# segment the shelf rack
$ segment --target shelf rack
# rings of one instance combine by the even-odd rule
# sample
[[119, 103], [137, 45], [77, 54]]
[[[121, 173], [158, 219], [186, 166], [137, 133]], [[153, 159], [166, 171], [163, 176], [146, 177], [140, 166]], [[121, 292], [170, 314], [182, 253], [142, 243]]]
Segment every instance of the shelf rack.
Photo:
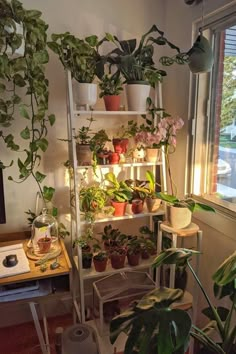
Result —
[[[67, 125], [69, 145], [69, 154], [72, 165], [73, 171], [76, 171], [71, 180], [74, 202], [74, 208], [71, 220], [73, 238], [76, 239], [80, 237], [81, 233], [81, 229], [86, 223], [81, 216], [79, 208], [79, 202], [78, 187], [80, 183], [79, 175], [83, 170], [88, 169], [92, 172], [92, 166], [77, 166], [76, 147], [74, 136], [75, 128], [75, 124], [80, 117], [93, 116], [105, 117], [118, 116], [122, 117], [133, 116], [140, 116], [145, 114], [148, 112], [138, 111], [109, 111], [91, 110], [87, 111], [75, 109], [73, 97], [72, 82], [71, 74], [68, 70], [67, 75], [67, 94], [68, 92], [67, 109], [68, 113], [67, 118]], [[82, 258], [81, 249], [77, 246], [77, 254], [74, 258], [74, 262], [78, 271], [79, 278], [80, 298], [80, 309], [82, 322], [85, 322], [85, 304], [84, 281], [90, 279], [94, 279], [122, 271], [120, 270], [114, 270], [109, 265], [106, 272], [100, 273], [95, 272], [93, 267], [89, 271], [82, 269]], [[127, 162], [123, 164], [105, 165], [98, 165], [97, 168], [103, 173], [104, 169], [116, 169], [114, 168], [125, 169], [130, 168], [130, 173], [132, 179], [135, 175], [139, 179], [139, 171], [143, 168], [147, 167], [154, 172], [157, 166], [160, 166], [162, 177], [163, 190], [167, 190], [166, 183], [166, 178], [164, 158], [164, 151], [163, 149], [161, 161], [157, 163], [143, 162]], [[150, 227], [153, 228], [153, 215], [164, 215], [164, 210], [160, 209], [157, 213], [127, 214], [122, 217], [102, 217], [96, 220], [95, 223], [115, 222], [121, 220], [129, 220], [137, 218], [148, 218]], [[150, 260], [144, 261], [137, 267], [131, 267], [126, 264], [122, 270], [139, 269], [149, 269], [150, 274], [152, 272], [151, 267], [153, 258], [148, 259]], [[159, 86], [160, 104], [160, 108], [162, 105], [161, 90]]]

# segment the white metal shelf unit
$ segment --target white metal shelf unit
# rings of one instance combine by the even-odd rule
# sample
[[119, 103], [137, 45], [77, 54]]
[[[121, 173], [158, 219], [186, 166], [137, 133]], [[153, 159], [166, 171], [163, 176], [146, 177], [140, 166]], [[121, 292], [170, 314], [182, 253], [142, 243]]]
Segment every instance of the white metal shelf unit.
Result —
[[[112, 116], [117, 115], [124, 116], [130, 115], [135, 116], [144, 114], [147, 112], [121, 111], [117, 112], [97, 111], [79, 111], [74, 109], [74, 104], [71, 73], [68, 70], [67, 75], [68, 110], [68, 126], [69, 154], [74, 173], [71, 182], [71, 191], [73, 191], [74, 197], [74, 209], [72, 213], [71, 224], [72, 235], [73, 239], [79, 238], [81, 234], [81, 229], [85, 222], [81, 218], [79, 207], [79, 199], [78, 188], [80, 181], [78, 171], [87, 168], [91, 169], [91, 166], [78, 166], [77, 164], [75, 139], [73, 137], [75, 129], [75, 122], [84, 117], [88, 116], [92, 113], [93, 115]], [[85, 309], [84, 286], [84, 281], [88, 278], [97, 277], [98, 275], [93, 272], [88, 276], [84, 271], [82, 267], [82, 254], [81, 249], [77, 247], [78, 258], [77, 261], [79, 279], [80, 297], [80, 306], [82, 322], [85, 322]], [[143, 164], [137, 163], [131, 163], [116, 165], [112, 165], [98, 166], [98, 169], [102, 169], [106, 168], [111, 169], [117, 168], [124, 169], [130, 168], [130, 178], [140, 178], [140, 168], [147, 167], [155, 173], [156, 164], [145, 162]], [[148, 217], [150, 226], [153, 229], [153, 216], [156, 214], [148, 213], [150, 214], [145, 213], [140, 216], [143, 217]], [[164, 165], [162, 166], [163, 186], [163, 190], [166, 190], [166, 183]], [[126, 215], [123, 219], [133, 219], [134, 217], [130, 215]], [[112, 219], [108, 218], [100, 221], [101, 222], [111, 221]], [[113, 222], [121, 218], [112, 218]], [[151, 263], [147, 263], [147, 267], [151, 267]], [[109, 274], [112, 274], [112, 269], [109, 269]], [[163, 210], [158, 214], [163, 215]], [[103, 274], [98, 276], [105, 276]], [[145, 266], [144, 262], [142, 266]]]

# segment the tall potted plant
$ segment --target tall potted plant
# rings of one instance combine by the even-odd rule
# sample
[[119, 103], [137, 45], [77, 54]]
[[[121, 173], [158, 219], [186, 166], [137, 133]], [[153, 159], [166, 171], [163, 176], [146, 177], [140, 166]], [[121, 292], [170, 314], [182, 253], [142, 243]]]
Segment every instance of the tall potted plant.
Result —
[[114, 36], [109, 33], [106, 34], [106, 38], [115, 44], [116, 48], [108, 55], [108, 61], [111, 65], [115, 64], [124, 77], [127, 85], [128, 110], [146, 111], [146, 99], [149, 95], [150, 89], [150, 85], [155, 86], [156, 82], [161, 81], [162, 77], [166, 75], [165, 71], [156, 68], [153, 59], [155, 45], [167, 45], [176, 50], [177, 54], [173, 58], [162, 57], [160, 60], [163, 65], [170, 65], [175, 62], [182, 64], [186, 62], [185, 55], [181, 54], [179, 48], [170, 42], [164, 37], [164, 33], [158, 29], [156, 25], [153, 25], [148, 32], [145, 33], [141, 38], [139, 44], [136, 39], [124, 40], [119, 40], [117, 36]]
[[97, 84], [93, 83], [96, 76], [100, 78], [103, 76], [105, 59], [99, 52], [99, 48], [106, 39], [99, 40], [95, 34], [82, 39], [76, 37], [68, 32], [60, 34], [52, 34], [51, 39], [53, 40], [47, 43], [51, 50], [59, 56], [59, 58], [65, 69], [70, 70], [73, 78], [78, 82], [74, 87], [76, 94], [75, 101], [79, 108], [82, 107], [88, 110], [97, 102]]

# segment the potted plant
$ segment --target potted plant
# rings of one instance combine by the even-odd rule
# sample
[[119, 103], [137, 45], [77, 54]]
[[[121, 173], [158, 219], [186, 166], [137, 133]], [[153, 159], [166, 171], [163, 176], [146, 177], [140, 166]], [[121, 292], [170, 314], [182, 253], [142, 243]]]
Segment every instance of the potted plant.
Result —
[[215, 212], [215, 209], [203, 203], [196, 202], [191, 198], [179, 199], [175, 196], [166, 194], [159, 191], [158, 197], [167, 203], [167, 209], [166, 216], [167, 220], [173, 228], [180, 229], [184, 228], [190, 225], [192, 217], [192, 213], [195, 211], [202, 211]]
[[119, 40], [117, 37], [107, 33], [106, 38], [110, 41], [115, 44], [116, 48], [108, 55], [108, 61], [112, 65], [116, 65], [118, 69], [122, 74], [127, 84], [127, 92], [128, 108], [129, 110], [146, 111], [146, 99], [149, 95], [150, 89], [150, 84], [154, 87], [156, 82], [161, 81], [162, 77], [166, 75], [165, 71], [157, 69], [153, 60], [154, 50], [154, 45], [168, 45], [178, 53], [172, 58], [162, 57], [160, 60], [163, 65], [170, 65], [176, 62], [183, 65], [186, 61], [185, 55], [181, 54], [179, 48], [172, 44], [164, 37], [164, 33], [158, 29], [154, 24], [148, 32], [143, 35], [139, 43], [138, 44], [136, 39], [124, 40]]
[[122, 82], [120, 76], [120, 72], [118, 71], [113, 74], [110, 75], [106, 74], [103, 76], [99, 84], [100, 92], [100, 93], [99, 97], [104, 99], [105, 107], [107, 111], [118, 111], [120, 107], [120, 94], [122, 90], [123, 92]]
[[110, 250], [110, 259], [112, 267], [112, 268], [117, 269], [123, 268], [125, 263], [126, 255], [126, 249], [121, 247], [115, 247]]
[[93, 83], [96, 76], [100, 78], [104, 75], [104, 68], [105, 58], [99, 54], [99, 48], [106, 39], [99, 40], [95, 34], [82, 39], [76, 37], [68, 32], [60, 34], [52, 34], [51, 39], [53, 40], [47, 43], [51, 50], [59, 56], [59, 58], [65, 69], [70, 70], [72, 77], [77, 81], [77, 85], [74, 87], [77, 92], [75, 99], [78, 107], [83, 107], [87, 110], [97, 102], [97, 84]]
[[161, 200], [158, 195], [158, 193], [154, 190], [156, 189], [156, 185], [155, 178], [153, 172], [148, 170], [147, 172], [146, 170], [146, 177], [148, 185], [147, 189], [147, 193], [146, 202], [147, 208], [149, 212], [155, 212], [159, 209], [161, 204]]
[[101, 251], [99, 252], [93, 256], [93, 261], [95, 269], [98, 272], [104, 272], [106, 269], [108, 258], [107, 252]]
[[[198, 252], [191, 250], [174, 248], [162, 252], [155, 260], [154, 267], [158, 267], [167, 264], [177, 264], [185, 262], [201, 290], [204, 297], [208, 304], [209, 308], [203, 311], [211, 321], [202, 329], [192, 324], [190, 316], [185, 310], [172, 308], [170, 305], [183, 297], [183, 291], [179, 289], [171, 289], [163, 287], [154, 290], [144, 296], [140, 301], [133, 303], [128, 310], [115, 317], [112, 321], [110, 327], [110, 338], [112, 345], [121, 332], [125, 331], [128, 337], [125, 347], [124, 354], [128, 354], [131, 352], [138, 352], [142, 348], [143, 353], [148, 353], [152, 354], [157, 353], [185, 353], [188, 347], [190, 335], [200, 343], [204, 350], [200, 353], [211, 354], [209, 353], [236, 354], [236, 329], [234, 318], [236, 307], [235, 284], [236, 276], [235, 272], [236, 256], [236, 251], [222, 263], [212, 277], [214, 282], [214, 293], [217, 298], [221, 299], [227, 297], [231, 304], [230, 309], [214, 306], [207, 294], [200, 280], [194, 271], [189, 261], [192, 256]], [[213, 330], [217, 331], [219, 338], [217, 343], [210, 337]]]
[[103, 242], [104, 242], [104, 247], [106, 251], [110, 251], [112, 248], [123, 247], [124, 243], [126, 239], [127, 238], [125, 234], [122, 234], [120, 230], [118, 229], [113, 228], [111, 224], [107, 224], [109, 225], [105, 225], [103, 232], [101, 233]]
[[105, 174], [105, 179], [109, 184], [109, 185], [106, 190], [107, 191], [107, 195], [111, 198], [111, 203], [114, 208], [115, 208], [114, 215], [115, 216], [123, 216], [125, 213], [127, 203], [132, 197], [132, 191], [130, 187], [123, 181], [118, 181], [114, 173], [110, 172]]
[[[88, 119], [89, 123], [88, 126], [82, 126], [74, 137], [76, 140], [76, 151], [78, 163], [80, 165], [89, 165], [93, 164], [95, 170], [97, 165], [97, 160], [101, 162], [100, 158], [103, 159], [105, 150], [104, 150], [106, 142], [110, 141], [110, 140], [104, 129], [102, 129], [94, 133], [93, 133], [91, 129], [91, 125], [94, 121], [92, 116]], [[108, 157], [108, 153], [106, 150], [106, 157]]]
[[128, 264], [131, 266], [136, 266], [139, 264], [141, 255], [141, 239], [140, 239], [136, 236], [130, 236], [130, 239], [128, 240], [127, 247], [127, 254]]
[[102, 212], [104, 207], [105, 207], [107, 199], [107, 195], [106, 193], [100, 186], [93, 184], [94, 185], [86, 186], [82, 186], [79, 192], [80, 204], [80, 210], [85, 213], [85, 219], [88, 221], [93, 221], [95, 218], [97, 213]]

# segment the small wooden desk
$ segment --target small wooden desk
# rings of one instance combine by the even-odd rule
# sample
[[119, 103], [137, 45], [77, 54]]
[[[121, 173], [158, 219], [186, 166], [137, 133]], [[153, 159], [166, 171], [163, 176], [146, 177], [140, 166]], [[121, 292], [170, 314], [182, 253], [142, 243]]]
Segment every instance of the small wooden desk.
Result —
[[[40, 271], [40, 266], [35, 266], [35, 261], [29, 259], [30, 272], [4, 278], [0, 278], [0, 286], [10, 284], [20, 283], [33, 280], [44, 281], [46, 279], [50, 279], [52, 283], [52, 292], [46, 295], [5, 302], [1, 302], [0, 306], [7, 306], [18, 305], [21, 303], [28, 303], [30, 308], [41, 349], [43, 354], [50, 354], [50, 350], [47, 326], [47, 320], [43, 304], [51, 299], [54, 300], [57, 298], [61, 299], [64, 296], [72, 292], [72, 270], [71, 263], [69, 258], [63, 241], [59, 240], [62, 251], [60, 255], [57, 258], [61, 266], [55, 270], [51, 270], [49, 266], [45, 272]], [[27, 250], [28, 239], [21, 238], [17, 240], [9, 235], [5, 235], [5, 239], [11, 239], [11, 241], [0, 241], [0, 247], [19, 243], [23, 243], [25, 251]], [[36, 308], [37, 303], [39, 306], [42, 316], [44, 328], [45, 340], [41, 328]], [[55, 260], [51, 260], [47, 262], [49, 265]], [[4, 240], [3, 235], [1, 235], [0, 240]]]

